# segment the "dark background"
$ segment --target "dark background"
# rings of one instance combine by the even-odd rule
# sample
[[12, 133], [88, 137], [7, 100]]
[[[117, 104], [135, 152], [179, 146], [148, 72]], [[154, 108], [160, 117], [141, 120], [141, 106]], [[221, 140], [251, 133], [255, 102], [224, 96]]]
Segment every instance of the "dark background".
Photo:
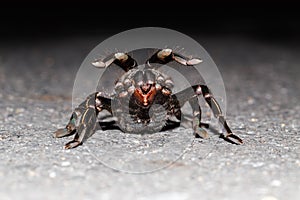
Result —
[[283, 1], [276, 1], [266, 0], [262, 1], [256, 0], [236, 1], [232, 0], [228, 1], [193, 1], [189, 0], [185, 1], [114, 1], [110, 3], [109, 1], [55, 1], [18, 1], [15, 0], [11, 1], [2, 1], [0, 5], [0, 25], [1, 23], [0, 36], [3, 38], [8, 38], [12, 39], [17, 38], [27, 39], [41, 37], [54, 37], [74, 35], [109, 34], [132, 28], [147, 26], [160, 26], [175, 29], [182, 32], [191, 33], [213, 35], [226, 35], [230, 34], [241, 35], [260, 38], [264, 40], [273, 40], [277, 41], [294, 40], [299, 38], [300, 28], [299, 12], [297, 8], [296, 1], [289, 0]]

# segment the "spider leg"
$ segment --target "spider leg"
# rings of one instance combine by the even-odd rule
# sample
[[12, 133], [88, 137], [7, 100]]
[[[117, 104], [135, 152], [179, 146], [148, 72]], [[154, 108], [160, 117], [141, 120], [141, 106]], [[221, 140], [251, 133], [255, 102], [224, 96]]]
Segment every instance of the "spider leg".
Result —
[[[185, 90], [180, 92], [175, 95], [180, 100], [181, 104], [183, 104], [188, 101], [191, 105], [193, 110], [193, 117], [192, 124], [194, 131], [194, 133], [196, 137], [200, 137], [207, 138], [208, 136], [207, 132], [201, 127], [209, 128], [209, 125], [201, 122], [201, 109], [198, 103], [198, 99], [195, 93], [192, 89], [187, 89]], [[148, 59], [147, 63], [150, 67], [152, 62], [153, 63], [166, 64], [173, 61], [174, 61], [182, 65], [187, 66], [191, 66], [196, 65], [202, 62], [202, 60], [201, 59], [193, 58], [190, 59], [176, 53], [174, 53], [172, 49], [159, 49], [153, 56]], [[200, 77], [200, 73], [197, 77], [198, 78]], [[193, 85], [192, 81], [190, 84]], [[196, 74], [191, 74], [194, 75]]]
[[73, 113], [72, 113], [69, 121], [65, 128], [58, 129], [58, 130], [54, 132], [53, 136], [57, 138], [65, 137], [68, 136], [72, 135], [76, 133], [76, 126], [78, 126], [78, 118], [83, 114], [86, 109], [86, 106], [90, 99], [94, 97], [94, 94], [92, 94], [88, 96], [85, 101], [84, 101], [76, 108], [75, 109]]
[[179, 99], [181, 106], [182, 106], [188, 101], [190, 104], [192, 108], [193, 114], [192, 125], [192, 129], [193, 127], [195, 137], [197, 137], [208, 138], [208, 134], [204, 128], [209, 128], [209, 124], [203, 123], [201, 121], [201, 108], [198, 102], [198, 100], [197, 96], [194, 91], [190, 88], [188, 88], [174, 95]]
[[196, 97], [194, 97], [190, 99], [189, 102], [192, 108], [193, 112], [193, 116], [192, 125], [194, 132], [195, 137], [197, 137], [208, 138], [209, 136], [207, 132], [203, 127], [205, 128], [209, 128], [209, 124], [203, 123], [201, 121], [201, 115], [202, 113], [200, 105], [199, 107], [198, 98]]
[[[92, 94], [88, 96], [86, 100], [78, 106], [73, 113], [67, 126], [63, 129], [59, 129], [54, 133], [54, 137], [62, 137], [71, 135], [76, 134], [73, 140], [69, 142], [65, 145], [65, 149], [68, 149], [76, 147], [80, 145], [88, 138], [95, 133], [97, 116], [99, 112], [105, 109], [111, 112], [110, 104], [111, 100], [107, 98], [101, 96], [101, 92], [97, 92]], [[81, 116], [80, 120], [77, 119]]]
[[184, 57], [183, 56], [173, 52], [173, 51], [174, 50], [166, 48], [168, 49], [162, 49], [156, 52], [147, 62], [150, 66], [152, 64], [150, 63], [155, 63], [166, 64], [172, 61], [175, 61], [181, 64], [186, 66], [190, 66], [198, 64], [202, 62], [202, 60], [196, 58], [188, 59]]
[[[242, 144], [243, 142], [243, 140], [236, 135], [232, 133], [232, 132], [226, 121], [225, 117], [223, 116], [222, 111], [218, 103], [207, 86], [205, 85], [199, 85], [197, 86], [193, 86], [194, 89], [197, 95], [198, 95], [202, 94], [208, 104], [212, 110], [212, 111], [214, 115], [218, 120], [219, 122], [224, 128], [226, 132], [227, 133], [223, 136], [225, 139], [238, 144]], [[231, 141], [231, 139], [233, 139], [236, 141]]]
[[104, 61], [100, 60], [94, 60], [96, 61], [92, 62], [92, 65], [98, 68], [105, 68], [109, 67], [112, 63], [114, 63], [119, 66], [124, 70], [127, 72], [128, 71], [131, 69], [132, 69], [137, 66], [137, 63], [132, 57], [125, 53], [119, 52], [114, 54], [108, 60]]

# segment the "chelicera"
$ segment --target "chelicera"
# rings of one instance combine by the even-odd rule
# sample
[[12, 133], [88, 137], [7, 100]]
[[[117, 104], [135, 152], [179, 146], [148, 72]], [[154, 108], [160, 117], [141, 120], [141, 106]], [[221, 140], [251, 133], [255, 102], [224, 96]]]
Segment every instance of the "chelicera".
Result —
[[135, 60], [134, 54], [121, 52], [115, 53], [103, 60], [97, 60], [92, 63], [95, 67], [110, 69], [112, 65], [117, 66], [121, 70], [114, 82], [113, 90], [110, 94], [104, 90], [96, 92], [90, 95], [74, 110], [68, 123], [65, 128], [59, 129], [54, 133], [54, 137], [60, 137], [69, 136], [75, 134], [74, 139], [65, 145], [66, 149], [74, 148], [82, 144], [87, 139], [94, 134], [97, 129], [98, 119], [98, 114], [105, 110], [115, 119], [111, 122], [124, 132], [144, 134], [147, 133], [153, 133], [172, 127], [182, 119], [182, 115], [181, 108], [186, 102], [190, 103], [192, 110], [192, 126], [195, 137], [207, 138], [208, 134], [204, 128], [208, 128], [209, 124], [201, 123], [201, 108], [198, 99], [202, 96], [210, 107], [214, 115], [224, 129], [226, 133], [222, 135], [224, 139], [237, 144], [243, 143], [242, 139], [232, 133], [222, 113], [221, 108], [209, 89], [206, 84], [196, 84], [177, 93], [173, 93], [174, 81], [172, 78], [159, 71], [160, 67], [171, 63], [175, 63], [179, 66], [177, 70], [183, 70], [198, 64], [203, 61], [197, 58], [188, 58], [175, 52], [171, 49], [148, 49], [146, 55], [150, 55], [145, 59]]

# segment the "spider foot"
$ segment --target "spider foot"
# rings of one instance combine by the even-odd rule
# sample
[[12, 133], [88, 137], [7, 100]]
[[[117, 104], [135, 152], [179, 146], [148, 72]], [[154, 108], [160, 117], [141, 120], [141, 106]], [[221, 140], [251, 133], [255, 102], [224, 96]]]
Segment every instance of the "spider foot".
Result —
[[196, 127], [198, 128], [194, 128], [194, 136], [197, 138], [208, 138], [209, 136], [207, 132], [207, 131], [200, 127]]
[[74, 134], [74, 131], [71, 131], [66, 128], [62, 128], [57, 130], [53, 133], [53, 137], [58, 138], [69, 136]]
[[192, 126], [194, 131], [194, 136], [197, 138], [208, 138], [209, 136], [206, 130], [205, 130], [201, 127], [207, 127], [208, 129], [209, 125], [208, 124], [200, 122], [200, 120], [196, 117], [194, 117], [192, 122]]
[[226, 135], [222, 134], [221, 133], [220, 137], [229, 142], [235, 144], [243, 144], [243, 140], [236, 135], [232, 133], [227, 133]]
[[77, 140], [73, 140], [71, 141], [66, 144], [65, 143], [64, 149], [71, 149], [79, 146], [82, 145], [82, 142], [76, 141]]

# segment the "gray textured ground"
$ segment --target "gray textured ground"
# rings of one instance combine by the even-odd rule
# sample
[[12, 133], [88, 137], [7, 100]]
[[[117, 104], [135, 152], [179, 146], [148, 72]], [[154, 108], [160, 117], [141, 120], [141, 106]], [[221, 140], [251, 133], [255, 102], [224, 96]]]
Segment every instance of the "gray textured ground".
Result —
[[[227, 116], [230, 126], [244, 139], [245, 144], [240, 146], [229, 144], [212, 133], [210, 139], [192, 141], [173, 135], [183, 130], [176, 130], [172, 133], [161, 133], [143, 138], [136, 136], [131, 136], [115, 131], [94, 135], [84, 146], [70, 150], [63, 150], [62, 146], [71, 138], [56, 139], [52, 137], [52, 132], [65, 124], [71, 112], [71, 97], [73, 83], [78, 67], [90, 50], [101, 41], [101, 37], [81, 37], [46, 40], [34, 40], [26, 42], [13, 41], [1, 43], [0, 50], [0, 180], [0, 199], [116, 199], [138, 199], [142, 200], [155, 199], [252, 199], [266, 200], [299, 199], [300, 193], [300, 106], [299, 102], [300, 96], [300, 45], [262, 41], [246, 38], [233, 37], [219, 38], [198, 37], [198, 40], [211, 55], [220, 69], [226, 86], [228, 102]], [[182, 151], [186, 153], [172, 165], [164, 169], [144, 174], [130, 174], [115, 171], [103, 164], [127, 170], [143, 171], [168, 165], [171, 161], [179, 157]]]

